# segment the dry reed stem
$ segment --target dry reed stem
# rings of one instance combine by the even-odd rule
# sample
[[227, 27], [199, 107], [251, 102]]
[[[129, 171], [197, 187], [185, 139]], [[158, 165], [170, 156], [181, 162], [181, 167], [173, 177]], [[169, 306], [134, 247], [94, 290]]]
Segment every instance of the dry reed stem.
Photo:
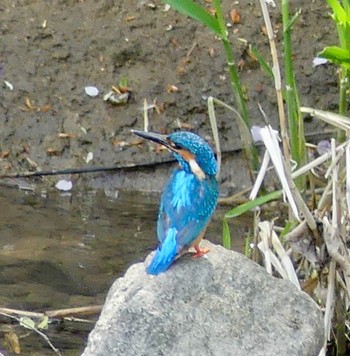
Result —
[[346, 159], [345, 157], [346, 162], [346, 166], [345, 164], [346, 170], [346, 199], [348, 210], [348, 215], [350, 211], [350, 145], [348, 144], [347, 143], [345, 150]]
[[[208, 112], [212, 131], [215, 144], [215, 146], [217, 158], [218, 172], [217, 170], [216, 178], [219, 178], [221, 169], [221, 159], [222, 159], [220, 143], [217, 124], [217, 121], [214, 108], [214, 101], [216, 101], [216, 99], [211, 96], [208, 99], [207, 103], [208, 107]], [[238, 112], [237, 113], [239, 116]]]
[[273, 64], [272, 68], [274, 75], [275, 86], [278, 108], [280, 125], [284, 156], [289, 163], [290, 159], [290, 152], [289, 141], [287, 131], [287, 126], [284, 109], [281, 82], [281, 78], [280, 69], [277, 52], [275, 40], [275, 36], [272, 27], [270, 18], [265, 0], [260, 0], [260, 3], [265, 24], [269, 40], [270, 48]]
[[335, 286], [335, 270], [336, 264], [334, 260], [331, 260], [329, 267], [328, 277], [328, 281], [327, 298], [324, 319], [325, 333], [324, 348], [328, 347], [327, 346], [327, 341], [330, 340], [331, 336], [332, 322], [332, 318], [334, 310], [334, 306]]
[[[265, 266], [268, 273], [272, 275], [272, 265], [275, 269], [281, 276], [284, 279], [290, 280], [300, 290], [300, 285], [292, 262], [287, 252], [286, 252], [273, 228], [272, 223], [265, 221], [263, 222], [258, 222], [259, 234], [261, 240], [258, 244], [258, 247], [265, 257]], [[270, 247], [271, 246], [275, 249], [276, 255]]]
[[302, 113], [306, 113], [312, 115], [310, 116], [316, 117], [329, 124], [343, 130], [348, 131], [350, 130], [350, 124], [349, 117], [348, 117], [338, 114], [326, 111], [320, 110], [315, 109], [307, 107], [301, 107], [300, 110]]
[[148, 108], [148, 106], [147, 99], [145, 97], [143, 105], [144, 122], [144, 131], [147, 132], [148, 132], [149, 126]]

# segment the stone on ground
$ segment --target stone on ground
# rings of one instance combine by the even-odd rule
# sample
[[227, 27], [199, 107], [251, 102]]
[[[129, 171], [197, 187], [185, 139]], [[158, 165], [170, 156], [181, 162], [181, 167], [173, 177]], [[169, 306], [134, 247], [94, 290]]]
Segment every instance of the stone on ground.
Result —
[[101, 315], [89, 337], [83, 356], [128, 355], [199, 355], [203, 356], [248, 355], [318, 355], [323, 343], [323, 321], [321, 312], [313, 300], [306, 293], [298, 291], [291, 282], [269, 276], [265, 270], [242, 255], [203, 240], [201, 247], [210, 247], [210, 251], [205, 257], [194, 259], [187, 255], [178, 260], [168, 271], [157, 276], [146, 275], [145, 269], [151, 257], [147, 258], [145, 263], [139, 263], [130, 267], [123, 278], [116, 280], [109, 292]]

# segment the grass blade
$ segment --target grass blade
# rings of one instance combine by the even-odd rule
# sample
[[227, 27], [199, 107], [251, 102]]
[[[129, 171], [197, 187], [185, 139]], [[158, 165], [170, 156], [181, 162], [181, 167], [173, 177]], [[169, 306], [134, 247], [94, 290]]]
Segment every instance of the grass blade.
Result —
[[348, 67], [350, 67], [350, 55], [349, 51], [337, 46], [328, 46], [323, 49], [318, 55], [320, 57], [327, 59], [332, 62], [338, 64], [344, 65]]
[[271, 67], [256, 48], [250, 44], [249, 47], [249, 49], [255, 58], [256, 58], [260, 65], [269, 76], [274, 80], [274, 75], [273, 70]]
[[273, 200], [276, 200], [280, 198], [282, 194], [282, 193], [281, 189], [280, 191], [276, 191], [263, 196], [257, 198], [252, 201], [249, 201], [234, 208], [227, 212], [224, 217], [227, 219], [234, 218], [243, 214], [255, 208]]
[[332, 9], [334, 13], [334, 14], [339, 22], [344, 24], [347, 20], [347, 15], [344, 9], [340, 4], [338, 0], [327, 0], [328, 3]]
[[221, 38], [222, 34], [220, 28], [217, 18], [211, 15], [203, 8], [198, 5], [192, 1], [188, 0], [164, 0], [164, 2], [168, 4], [173, 8], [179, 12], [184, 14], [194, 19], [195, 20], [200, 22], [209, 28], [217, 35]]
[[223, 222], [223, 246], [228, 249], [231, 249], [231, 237], [229, 228], [228, 223], [226, 219], [224, 219]]

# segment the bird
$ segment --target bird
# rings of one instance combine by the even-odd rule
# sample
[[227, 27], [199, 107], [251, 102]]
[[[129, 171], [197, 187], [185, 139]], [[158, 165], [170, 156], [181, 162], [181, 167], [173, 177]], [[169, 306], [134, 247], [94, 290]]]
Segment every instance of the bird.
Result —
[[149, 275], [157, 275], [168, 270], [174, 261], [191, 247], [195, 248], [196, 252], [193, 257], [200, 257], [207, 253], [208, 249], [200, 249], [199, 243], [203, 236], [216, 207], [219, 193], [216, 176], [218, 168], [214, 153], [209, 144], [197, 134], [187, 131], [176, 131], [168, 135], [151, 132], [132, 130], [135, 135], [162, 145], [169, 149], [179, 164], [173, 171], [162, 192], [157, 223], [157, 233], [159, 245], [151, 262], [145, 270]]

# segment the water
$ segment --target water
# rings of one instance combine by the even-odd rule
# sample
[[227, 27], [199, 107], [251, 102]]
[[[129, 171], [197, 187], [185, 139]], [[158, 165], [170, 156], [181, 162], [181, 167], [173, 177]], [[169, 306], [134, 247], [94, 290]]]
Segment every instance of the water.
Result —
[[[2, 207], [0, 218], [0, 306], [10, 308], [41, 312], [48, 310], [103, 304], [107, 292], [114, 280], [123, 274], [131, 264], [141, 261], [156, 247], [156, 222], [159, 200], [159, 194], [142, 194], [138, 192], [109, 191], [86, 189], [74, 189], [70, 194], [64, 194], [54, 191], [39, 193], [2, 187], [0, 191], [0, 203]], [[87, 335], [93, 324], [59, 322], [55, 325], [51, 325], [47, 333], [53, 343], [62, 351], [63, 355], [78, 355], [86, 342]], [[37, 335], [32, 334], [20, 340], [24, 353], [43, 355], [43, 349], [50, 353], [46, 343]], [[221, 243], [221, 219], [222, 211], [218, 210], [209, 228], [206, 236], [213, 242]], [[0, 317], [0, 339], [10, 326], [8, 317]], [[27, 330], [17, 326], [14, 330], [20, 335], [26, 334]], [[242, 239], [235, 244], [242, 245]]]

